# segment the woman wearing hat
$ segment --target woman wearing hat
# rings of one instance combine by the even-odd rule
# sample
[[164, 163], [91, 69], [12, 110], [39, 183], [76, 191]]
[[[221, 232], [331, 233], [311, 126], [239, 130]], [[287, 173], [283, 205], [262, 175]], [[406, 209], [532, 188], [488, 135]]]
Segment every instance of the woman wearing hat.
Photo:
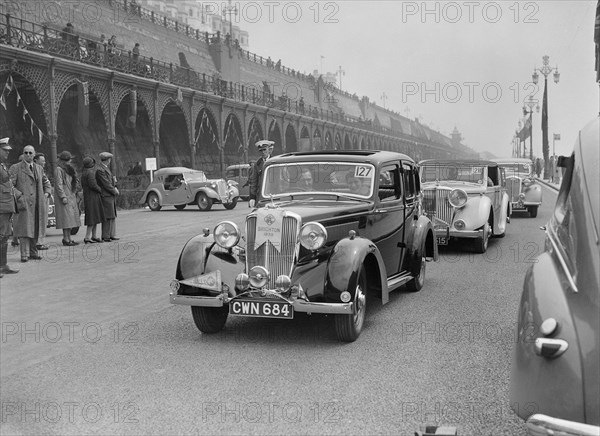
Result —
[[82, 178], [81, 182], [83, 191], [85, 218], [84, 222], [87, 227], [84, 243], [102, 243], [102, 239], [96, 237], [97, 224], [101, 223], [105, 221], [105, 216], [101, 197], [102, 191], [96, 180], [96, 161], [91, 157], [85, 157], [83, 160], [83, 165]]
[[71, 239], [71, 228], [78, 227], [81, 225], [79, 208], [77, 204], [76, 194], [79, 189], [79, 181], [75, 169], [70, 163], [73, 157], [68, 151], [64, 151], [58, 155], [58, 160], [55, 181], [55, 194], [56, 202], [55, 206], [56, 222], [56, 228], [63, 230], [63, 245], [68, 246], [78, 245], [79, 244]]

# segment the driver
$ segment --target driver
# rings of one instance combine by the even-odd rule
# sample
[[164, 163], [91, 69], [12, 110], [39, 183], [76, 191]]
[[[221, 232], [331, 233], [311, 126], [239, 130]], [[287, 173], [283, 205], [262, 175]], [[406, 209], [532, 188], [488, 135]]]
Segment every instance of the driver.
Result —
[[304, 190], [312, 190], [313, 186], [313, 179], [311, 171], [307, 168], [306, 168], [304, 169], [303, 169], [300, 175], [298, 182], [298, 187]]

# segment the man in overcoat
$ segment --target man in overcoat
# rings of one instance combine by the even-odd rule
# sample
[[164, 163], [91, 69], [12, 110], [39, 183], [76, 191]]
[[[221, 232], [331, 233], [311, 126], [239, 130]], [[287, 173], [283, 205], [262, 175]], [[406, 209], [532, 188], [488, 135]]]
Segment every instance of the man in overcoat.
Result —
[[11, 221], [13, 214], [17, 212], [15, 205], [15, 198], [22, 194], [15, 190], [10, 180], [10, 175], [6, 164], [10, 150], [12, 150], [9, 144], [9, 138], [2, 138], [0, 141], [0, 278], [7, 274], [11, 274], [18, 273], [18, 271], [9, 267], [7, 263], [7, 256], [8, 242], [12, 232], [11, 225]]
[[115, 224], [116, 214], [116, 196], [120, 195], [115, 183], [115, 179], [111, 173], [110, 166], [113, 155], [108, 152], [102, 152], [99, 156], [101, 161], [97, 168], [96, 175], [96, 180], [102, 191], [101, 195], [104, 211], [105, 219], [102, 223], [102, 239], [105, 243], [120, 239], [116, 237], [116, 228]]
[[255, 207], [256, 199], [260, 190], [260, 182], [262, 177], [262, 173], [265, 162], [270, 158], [274, 148], [274, 142], [269, 140], [262, 140], [255, 143], [255, 145], [261, 154], [261, 156], [250, 169], [249, 174], [249, 207]]
[[37, 244], [39, 235], [43, 232], [42, 227], [47, 225], [43, 218], [44, 204], [52, 191], [51, 185], [41, 166], [33, 162], [35, 151], [34, 146], [28, 145], [23, 149], [24, 160], [10, 167], [9, 171], [12, 185], [23, 194], [25, 209], [16, 214], [13, 232], [20, 240], [21, 262], [41, 259], [38, 253]]

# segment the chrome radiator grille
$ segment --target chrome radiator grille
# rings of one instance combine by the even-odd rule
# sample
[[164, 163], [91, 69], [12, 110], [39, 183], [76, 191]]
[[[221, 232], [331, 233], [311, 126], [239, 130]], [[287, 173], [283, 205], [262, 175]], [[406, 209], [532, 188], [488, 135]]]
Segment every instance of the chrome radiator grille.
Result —
[[270, 276], [268, 286], [273, 289], [277, 276], [284, 274], [290, 276], [293, 268], [295, 255], [297, 250], [297, 245], [299, 230], [299, 220], [294, 217], [288, 216], [284, 217], [282, 225], [282, 239], [280, 247], [276, 247], [270, 242], [265, 243], [255, 249], [256, 231], [256, 216], [249, 216], [246, 221], [247, 247], [246, 251], [248, 271], [253, 267], [258, 265], [263, 266], [270, 272]]
[[431, 218], [436, 218], [450, 225], [452, 220], [453, 208], [449, 203], [447, 199], [451, 189], [442, 187], [434, 187], [436, 188], [426, 189], [423, 191], [424, 195], [423, 200], [423, 208], [426, 214]]
[[219, 180], [217, 183], [217, 191], [220, 197], [226, 197], [227, 195], [227, 185], [226, 181], [222, 180]]
[[506, 186], [508, 194], [512, 202], [516, 202], [519, 200], [519, 196], [521, 192], [521, 182], [522, 184], [521, 178], [517, 177], [507, 177], [506, 180]]

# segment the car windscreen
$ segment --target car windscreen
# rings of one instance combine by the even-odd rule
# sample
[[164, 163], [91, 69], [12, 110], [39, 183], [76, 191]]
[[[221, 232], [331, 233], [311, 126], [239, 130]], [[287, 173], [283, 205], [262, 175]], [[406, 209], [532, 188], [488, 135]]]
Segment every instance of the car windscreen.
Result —
[[320, 193], [329, 194], [333, 193], [366, 198], [370, 197], [373, 190], [375, 169], [373, 165], [360, 163], [316, 162], [305, 162], [296, 164], [277, 164], [267, 167], [263, 175], [262, 190], [262, 196], [268, 199], [271, 195], [279, 196], [301, 192]]
[[185, 180], [188, 181], [197, 181], [202, 182], [207, 181], [206, 175], [201, 171], [196, 171], [192, 172], [184, 173]]
[[421, 179], [422, 183], [440, 181], [444, 181], [464, 183], [468, 183], [483, 184], [484, 170], [484, 166], [468, 165], [462, 165], [459, 163], [441, 163], [437, 164], [428, 164], [421, 167]]

